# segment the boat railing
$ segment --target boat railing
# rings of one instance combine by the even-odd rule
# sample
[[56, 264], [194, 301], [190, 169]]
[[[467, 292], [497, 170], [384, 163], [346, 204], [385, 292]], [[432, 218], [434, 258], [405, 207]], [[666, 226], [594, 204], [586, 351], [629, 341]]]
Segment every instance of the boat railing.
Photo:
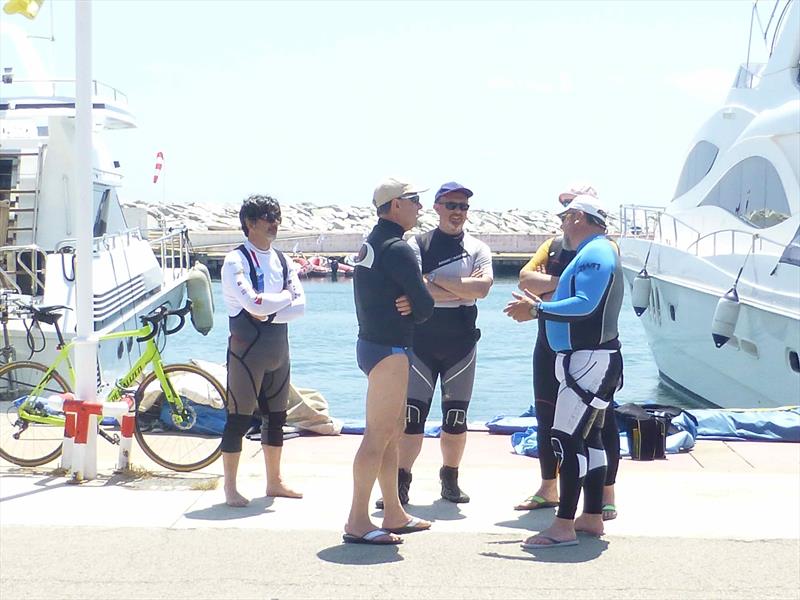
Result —
[[151, 246], [154, 246], [161, 264], [165, 279], [169, 277], [174, 280], [184, 277], [190, 265], [190, 247], [188, 233], [188, 229], [185, 225], [168, 227], [162, 222], [162, 231], [160, 236], [150, 240]]
[[[28, 96], [47, 97], [56, 98], [76, 96], [76, 80], [72, 79], [16, 79], [5, 74], [3, 80], [4, 86], [14, 86], [19, 89], [24, 86], [31, 91], [24, 94]], [[109, 100], [121, 106], [128, 106], [128, 98], [125, 93], [101, 81], [92, 80], [92, 92], [95, 99]], [[4, 99], [8, 100], [10, 96], [6, 88], [0, 96]], [[22, 92], [15, 90], [16, 95]]]
[[786, 244], [750, 231], [732, 228], [703, 233], [679, 218], [664, 212], [664, 207], [633, 205], [623, 205], [620, 212], [621, 218], [621, 237], [649, 239], [664, 245], [672, 247], [697, 256], [717, 256], [723, 254], [755, 252], [781, 255]]
[[33, 296], [38, 296], [44, 293], [46, 253], [44, 249], [34, 243], [25, 245], [8, 245], [0, 247], [0, 288], [12, 290], [16, 293]]

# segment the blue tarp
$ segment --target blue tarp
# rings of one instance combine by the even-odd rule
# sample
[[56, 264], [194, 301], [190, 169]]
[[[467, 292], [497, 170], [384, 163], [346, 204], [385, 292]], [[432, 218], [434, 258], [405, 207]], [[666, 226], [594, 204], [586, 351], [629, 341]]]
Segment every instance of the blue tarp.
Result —
[[[711, 439], [733, 441], [742, 440], [800, 442], [800, 407], [788, 407], [783, 409], [765, 410], [760, 409], [746, 410], [701, 409], [688, 411], [697, 421], [697, 426], [687, 415], [682, 414], [672, 420], [672, 434], [667, 437], [667, 453], [673, 453], [690, 450], [694, 445], [696, 439]], [[515, 453], [538, 457], [536, 434], [537, 423], [533, 409], [529, 408], [523, 416], [517, 417], [498, 416], [486, 423], [489, 433], [511, 435], [511, 442]], [[622, 433], [621, 438], [621, 453], [627, 455], [628, 447], [626, 434]]]

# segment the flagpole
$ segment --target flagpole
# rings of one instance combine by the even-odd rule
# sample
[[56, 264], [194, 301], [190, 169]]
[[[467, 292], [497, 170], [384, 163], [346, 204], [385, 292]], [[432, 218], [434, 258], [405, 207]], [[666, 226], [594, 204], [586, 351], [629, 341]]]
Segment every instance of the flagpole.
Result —
[[[93, 213], [92, 152], [92, 101], [93, 97], [91, 68], [92, 64], [92, 0], [75, 0], [75, 34], [76, 140], [75, 183], [77, 190], [73, 218], [76, 228], [76, 308], [77, 334], [74, 341], [74, 364], [76, 372], [76, 391], [78, 399], [87, 402], [95, 402], [97, 393], [97, 340], [94, 330], [93, 289], [93, 242], [92, 219], [85, 217]], [[84, 477], [89, 478], [96, 476], [96, 454], [88, 442]], [[96, 427], [89, 426], [89, 435], [96, 439]]]

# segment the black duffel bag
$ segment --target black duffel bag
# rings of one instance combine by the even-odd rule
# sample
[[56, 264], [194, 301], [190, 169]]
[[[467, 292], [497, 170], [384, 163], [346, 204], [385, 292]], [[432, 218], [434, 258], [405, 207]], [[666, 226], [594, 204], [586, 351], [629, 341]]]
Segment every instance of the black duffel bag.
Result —
[[628, 403], [617, 407], [614, 411], [617, 418], [620, 429], [626, 433], [630, 455], [633, 460], [643, 460], [647, 461], [666, 458], [666, 438], [671, 432], [671, 420], [685, 411], [677, 407], [654, 404], [643, 405]]

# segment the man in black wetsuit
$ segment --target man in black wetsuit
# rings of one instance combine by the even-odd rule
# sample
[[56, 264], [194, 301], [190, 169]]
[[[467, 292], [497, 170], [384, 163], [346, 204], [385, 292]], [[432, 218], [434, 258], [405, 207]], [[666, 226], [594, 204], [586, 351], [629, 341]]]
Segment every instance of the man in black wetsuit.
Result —
[[[403, 429], [409, 368], [409, 355], [413, 337], [414, 324], [424, 321], [432, 315], [434, 302], [424, 283], [413, 252], [403, 238], [403, 233], [415, 226], [421, 205], [419, 195], [422, 190], [397, 179], [387, 179], [376, 188], [372, 199], [380, 219], [361, 247], [355, 264], [354, 293], [359, 329], [357, 345], [357, 364], [368, 377], [365, 431], [353, 465], [354, 486], [352, 503], [343, 538], [345, 543], [397, 544], [403, 541], [396, 535], [430, 528], [430, 523], [408, 515], [400, 504], [397, 483], [398, 461], [398, 442]], [[369, 517], [369, 499], [376, 477], [379, 481], [385, 504], [382, 528], [376, 528]]]

